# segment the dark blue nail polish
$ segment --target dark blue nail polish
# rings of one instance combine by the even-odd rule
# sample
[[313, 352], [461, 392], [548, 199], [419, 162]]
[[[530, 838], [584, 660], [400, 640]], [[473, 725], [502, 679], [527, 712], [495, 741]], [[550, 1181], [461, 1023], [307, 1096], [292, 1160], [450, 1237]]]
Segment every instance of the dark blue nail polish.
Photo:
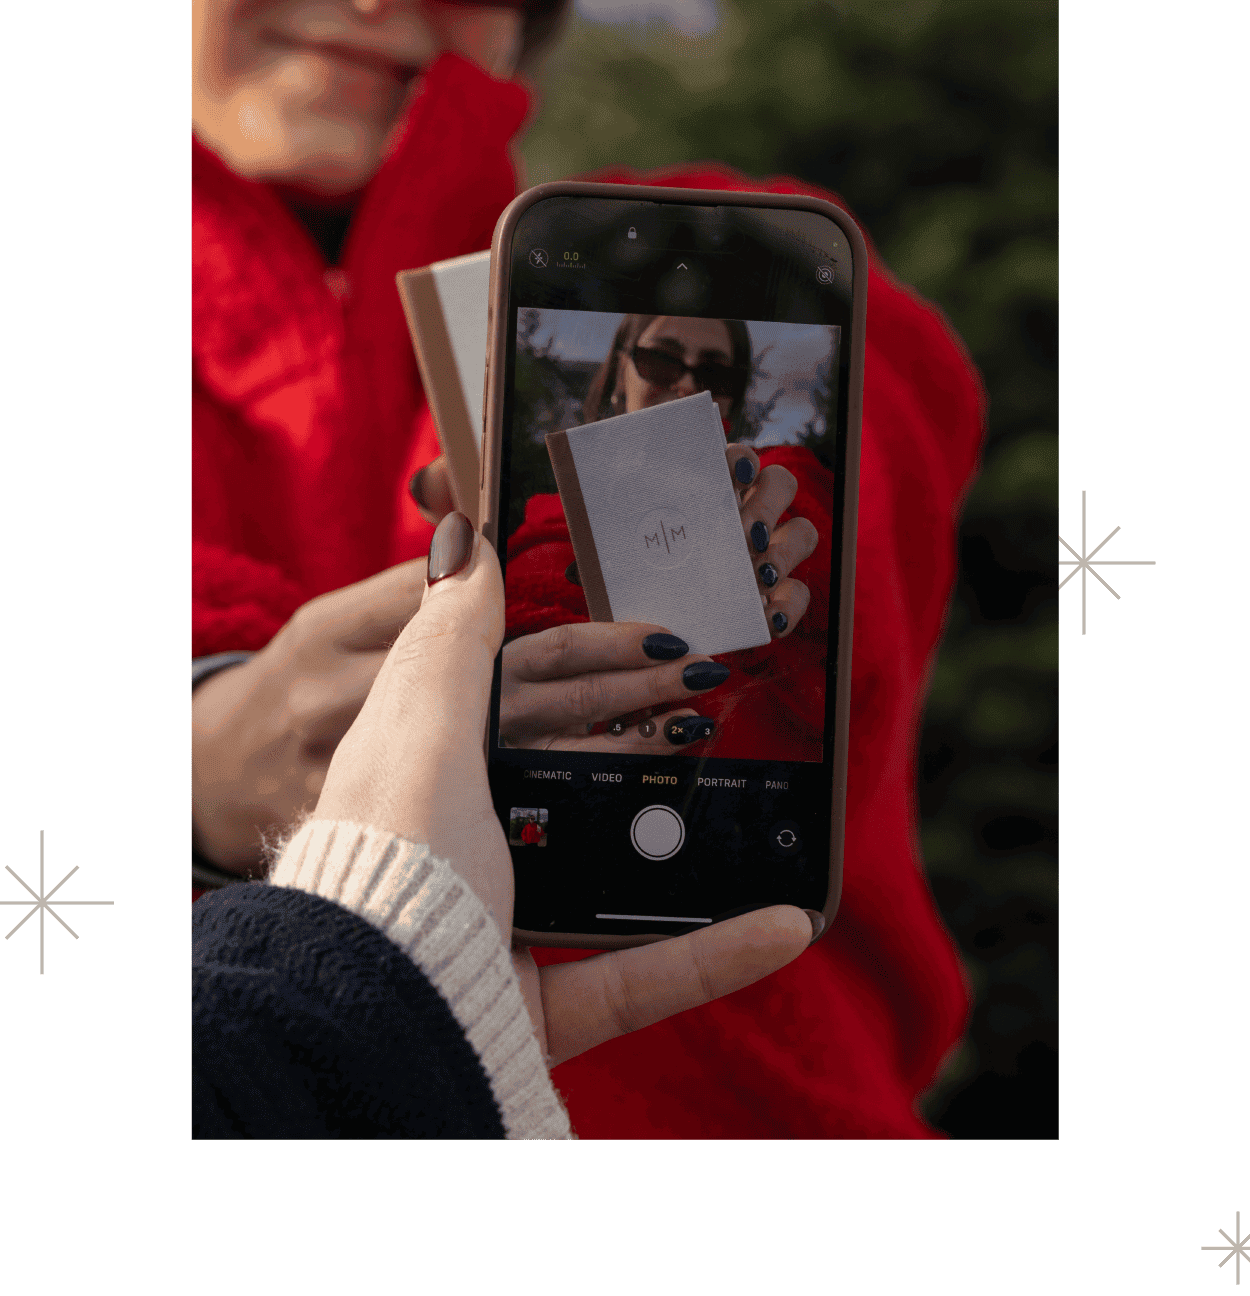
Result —
[[749, 485], [755, 478], [755, 465], [748, 456], [744, 455], [735, 462], [734, 472], [736, 479], [743, 485]]
[[689, 646], [685, 641], [674, 635], [663, 633], [654, 633], [645, 637], [642, 642], [643, 651], [648, 657], [658, 660], [673, 660], [688, 654]]
[[710, 661], [691, 663], [682, 671], [682, 679], [685, 686], [692, 691], [708, 690], [721, 684], [730, 675], [730, 668], [722, 663]]
[[772, 620], [773, 625], [777, 633], [780, 634], [784, 632], [788, 625], [788, 619], [783, 612], [778, 612], [773, 615]]
[[580, 577], [576, 562], [573, 562], [566, 568], [565, 573], [566, 580], [580, 587], [581, 585]]
[[765, 562], [758, 570], [758, 575], [761, 583], [767, 587], [771, 587], [776, 584], [779, 578], [779, 573], [773, 564]]
[[711, 737], [715, 730], [715, 723], [710, 717], [694, 716], [671, 718], [664, 726], [665, 737], [674, 745], [684, 745]]
[[757, 521], [752, 526], [750, 530], [751, 541], [757, 553], [763, 553], [768, 549], [770, 533], [766, 524], [761, 521]]

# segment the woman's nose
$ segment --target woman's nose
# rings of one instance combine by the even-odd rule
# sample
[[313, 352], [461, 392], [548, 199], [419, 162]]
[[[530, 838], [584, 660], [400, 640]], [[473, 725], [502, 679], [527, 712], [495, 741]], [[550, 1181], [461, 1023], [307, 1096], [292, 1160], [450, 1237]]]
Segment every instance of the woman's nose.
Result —
[[680, 392], [684, 395], [695, 394], [698, 389], [693, 375], [688, 369], [681, 376], [677, 382], [673, 385], [673, 389]]

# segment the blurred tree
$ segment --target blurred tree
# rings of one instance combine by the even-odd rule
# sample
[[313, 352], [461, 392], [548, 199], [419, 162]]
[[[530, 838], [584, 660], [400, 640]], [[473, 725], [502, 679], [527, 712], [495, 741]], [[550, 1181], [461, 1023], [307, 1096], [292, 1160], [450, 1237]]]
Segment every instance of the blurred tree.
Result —
[[845, 198], [896, 275], [942, 306], [969, 347], [990, 389], [990, 425], [983, 471], [966, 504], [960, 531], [961, 576], [935, 672], [921, 748], [918, 787], [925, 861], [939, 905], [962, 950], [977, 1000], [969, 1036], [925, 1100], [925, 1115], [957, 1137], [1053, 1137], [1057, 1135], [1057, 623], [1054, 557], [1057, 499], [1057, 0], [719, 0], [719, 25], [695, 36], [656, 21], [612, 26], [577, 19], [538, 75], [542, 108], [522, 146], [531, 184], [612, 164], [654, 167], [712, 159], [755, 175], [790, 174], [835, 190]]

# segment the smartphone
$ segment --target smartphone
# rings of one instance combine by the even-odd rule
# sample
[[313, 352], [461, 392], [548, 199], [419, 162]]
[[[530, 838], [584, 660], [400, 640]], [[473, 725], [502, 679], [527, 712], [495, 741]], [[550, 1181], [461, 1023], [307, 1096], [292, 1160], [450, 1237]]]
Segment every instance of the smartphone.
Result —
[[[508, 639], [587, 619], [660, 623], [731, 669], [727, 683], [686, 704], [711, 721], [692, 741], [657, 745], [656, 731], [688, 736], [660, 707], [616, 719], [596, 742], [517, 744], [501, 731], [501, 662], [497, 662], [486, 746], [491, 795], [511, 848], [516, 880], [515, 937], [528, 944], [609, 949], [663, 939], [781, 902], [822, 912], [831, 926], [841, 889], [867, 267], [864, 239], [847, 213], [808, 197], [562, 182], [529, 189], [503, 212], [493, 237], [479, 516], [505, 572]], [[726, 497], [746, 509], [773, 462], [795, 477], [797, 494], [772, 527], [805, 515], [816, 530], [816, 550], [792, 569], [790, 617], [775, 618], [749, 527], [727, 540]], [[751, 446], [762, 466], [752, 488], [734, 480], [739, 446]]]

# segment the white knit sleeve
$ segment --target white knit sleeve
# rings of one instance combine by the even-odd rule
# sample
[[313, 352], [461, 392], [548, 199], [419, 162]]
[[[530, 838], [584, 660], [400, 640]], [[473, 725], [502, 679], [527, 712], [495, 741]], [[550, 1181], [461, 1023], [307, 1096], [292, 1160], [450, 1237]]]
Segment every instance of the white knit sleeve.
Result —
[[331, 900], [369, 922], [405, 951], [446, 1002], [484, 1067], [508, 1139], [572, 1138], [568, 1117], [551, 1083], [506, 947], [496, 924], [474, 892], [446, 862], [432, 855], [428, 848], [387, 832], [353, 823], [310, 820], [287, 843], [270, 874], [269, 884], [295, 888]]

